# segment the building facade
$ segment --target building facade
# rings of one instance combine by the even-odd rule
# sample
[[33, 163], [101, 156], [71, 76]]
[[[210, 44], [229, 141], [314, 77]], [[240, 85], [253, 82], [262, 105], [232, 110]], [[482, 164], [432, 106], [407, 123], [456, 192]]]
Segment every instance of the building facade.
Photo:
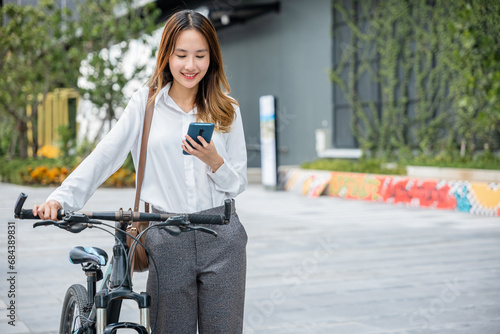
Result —
[[[231, 94], [240, 104], [246, 134], [249, 162], [249, 167], [260, 167], [259, 97], [265, 95], [274, 95], [277, 101], [277, 125], [278, 159], [280, 165], [294, 165], [317, 158], [316, 150], [315, 129], [332, 128], [332, 85], [328, 74], [331, 67], [332, 57], [331, 18], [331, 0], [306, 1], [302, 0], [288, 0], [280, 2], [279, 11], [270, 12], [241, 24], [234, 25], [219, 31], [226, 71], [232, 90]], [[263, 1], [242, 1], [246, 4], [257, 4]]]
[[[269, 0], [226, 0], [194, 1], [156, 1], [157, 6], [162, 10], [161, 21], [165, 20], [175, 9], [189, 8], [198, 10], [208, 16], [215, 23], [221, 43], [226, 73], [232, 90], [231, 94], [239, 103], [241, 107], [248, 152], [248, 167], [257, 167], [261, 165], [260, 146], [259, 98], [264, 95], [273, 95], [276, 99], [278, 159], [280, 165], [295, 165], [318, 157], [316, 134], [316, 129], [325, 129], [330, 132], [334, 129], [333, 118], [333, 86], [328, 74], [332, 64], [332, 15], [331, 0], [316, 0], [312, 1], [298, 0], [275, 1]], [[38, 0], [6, 0], [2, 3], [16, 3], [24, 5], [35, 5]], [[58, 5], [74, 9], [74, 0], [57, 0]], [[328, 135], [326, 147], [332, 146], [332, 138]], [[340, 128], [349, 127], [349, 124], [341, 124]]]

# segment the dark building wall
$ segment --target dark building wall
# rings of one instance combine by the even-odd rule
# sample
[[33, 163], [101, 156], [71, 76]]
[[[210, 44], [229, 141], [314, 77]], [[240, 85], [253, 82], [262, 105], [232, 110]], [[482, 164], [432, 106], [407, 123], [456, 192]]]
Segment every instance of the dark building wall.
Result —
[[[300, 0], [281, 1], [281, 9], [279, 13], [270, 13], [240, 25], [232, 26], [219, 32], [226, 70], [232, 90], [231, 95], [239, 100], [246, 134], [247, 144], [252, 147], [259, 143], [259, 96], [271, 94], [277, 97], [278, 136], [279, 146], [288, 150], [279, 154], [280, 165], [298, 164], [304, 161], [316, 158], [315, 145], [315, 129], [332, 127], [332, 84], [328, 77], [328, 71], [331, 66], [331, 0], [304, 1]], [[260, 151], [249, 150], [249, 167], [260, 167]], [[245, 1], [244, 3], [257, 3], [260, 1]]]

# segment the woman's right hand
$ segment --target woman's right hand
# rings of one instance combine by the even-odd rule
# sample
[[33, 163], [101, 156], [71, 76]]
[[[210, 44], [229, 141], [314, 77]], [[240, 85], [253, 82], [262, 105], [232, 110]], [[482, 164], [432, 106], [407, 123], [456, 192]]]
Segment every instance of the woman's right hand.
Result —
[[34, 205], [33, 210], [33, 215], [38, 215], [41, 219], [46, 220], [57, 220], [57, 214], [60, 209], [62, 209], [62, 205], [58, 202], [54, 200], [50, 200], [48, 201], [43, 203], [39, 205]]

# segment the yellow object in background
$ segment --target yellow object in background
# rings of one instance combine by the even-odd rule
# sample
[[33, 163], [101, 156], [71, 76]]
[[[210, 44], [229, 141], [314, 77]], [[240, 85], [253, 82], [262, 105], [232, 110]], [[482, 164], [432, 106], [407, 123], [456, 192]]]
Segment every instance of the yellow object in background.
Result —
[[[37, 133], [38, 146], [41, 147], [48, 145], [50, 146], [55, 145], [59, 137], [59, 128], [62, 126], [68, 126], [74, 131], [75, 139], [77, 130], [76, 117], [76, 112], [80, 97], [78, 93], [73, 89], [65, 88], [61, 88], [47, 94], [45, 99], [38, 107], [38, 111], [35, 125], [30, 122], [28, 124], [28, 140], [31, 145], [34, 139], [33, 128], [36, 127]], [[30, 105], [27, 109], [27, 116], [32, 115], [33, 111]], [[40, 101], [43, 97], [39, 96]], [[29, 151], [30, 156], [33, 152]]]
[[61, 152], [60, 152], [59, 148], [56, 147], [52, 145], [44, 145], [38, 150], [37, 155], [41, 157], [54, 158], [55, 158], [59, 157]]
[[486, 183], [471, 183], [471, 188], [475, 197], [476, 197], [478, 203], [487, 208], [498, 208], [500, 211], [500, 188], [497, 186], [493, 186]]

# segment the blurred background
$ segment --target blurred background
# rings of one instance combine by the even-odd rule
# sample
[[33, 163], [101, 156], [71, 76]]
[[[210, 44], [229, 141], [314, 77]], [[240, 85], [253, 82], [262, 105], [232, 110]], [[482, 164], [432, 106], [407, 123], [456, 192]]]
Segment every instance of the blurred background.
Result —
[[[482, 0], [280, 0], [167, 0], [0, 0], [0, 220], [11, 222], [15, 197], [22, 191], [31, 194], [27, 207], [40, 202], [85, 158], [119, 118], [133, 92], [143, 86], [153, 71], [163, 24], [173, 11], [190, 7], [211, 19], [217, 29], [231, 92], [241, 106], [248, 155], [249, 187], [238, 199], [238, 210], [249, 236], [245, 332], [258, 333], [499, 333], [499, 307], [500, 125], [500, 1]], [[20, 318], [16, 329], [1, 320], [8, 333], [57, 333], [57, 319], [67, 283], [82, 279], [79, 269], [68, 267], [66, 252], [78, 243], [111, 248], [110, 236], [91, 233], [66, 236], [63, 231], [33, 230], [28, 222], [18, 222], [19, 300]], [[132, 203], [136, 175], [130, 157], [87, 204], [88, 210], [108, 210]], [[139, 291], [145, 283], [146, 273], [134, 276]], [[269, 192], [268, 188], [289, 190], [285, 192]], [[4, 294], [0, 304], [8, 305]]]
[[[1, 0], [2, 22], [1, 28], [0, 131], [1, 181], [28, 184], [58, 184], [90, 151], [116, 121], [134, 91], [144, 85], [154, 68], [156, 51], [163, 23], [173, 11], [185, 8], [195, 9], [211, 19], [218, 31], [232, 96], [240, 103], [245, 130], [250, 170], [260, 177], [262, 138], [259, 100], [263, 96], [274, 96], [276, 162], [278, 166], [299, 165], [305, 168], [405, 174], [407, 164], [499, 169], [500, 108], [497, 102], [500, 91], [500, 43], [499, 2], [483, 0], [435, 1], [313, 0], [265, 1], [261, 0], [163, 1], [133, 0], [91, 1], [57, 0]], [[134, 168], [129, 159], [123, 169], [107, 183], [116, 186], [133, 185]]]

